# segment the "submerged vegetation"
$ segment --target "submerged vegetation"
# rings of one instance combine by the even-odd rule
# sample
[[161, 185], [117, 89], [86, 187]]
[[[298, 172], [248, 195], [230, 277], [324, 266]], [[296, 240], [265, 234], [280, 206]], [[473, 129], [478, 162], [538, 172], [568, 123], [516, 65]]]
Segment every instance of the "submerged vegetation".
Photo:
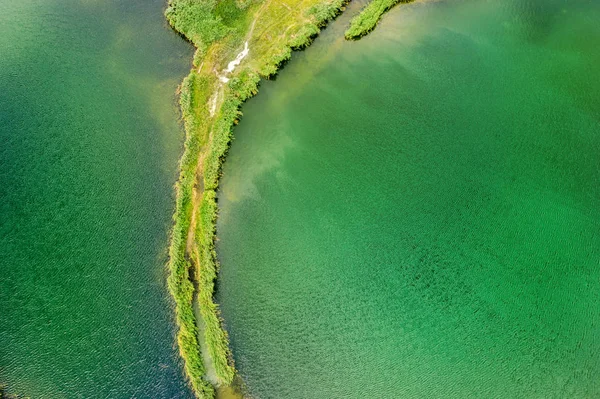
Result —
[[0, 399], [30, 399], [27, 397], [25, 397], [13, 394], [9, 394], [5, 392], [6, 388], [6, 386], [0, 384]]
[[349, 40], [353, 39], [355, 40], [364, 36], [373, 30], [377, 25], [383, 14], [399, 3], [408, 3], [413, 0], [372, 0], [359, 14], [351, 20], [349, 28], [345, 31], [345, 38]]
[[[169, 254], [169, 273], [168, 286], [176, 304], [177, 339], [186, 374], [196, 395], [201, 398], [213, 398], [215, 393], [215, 385], [230, 385], [235, 373], [226, 333], [221, 324], [218, 307], [214, 302], [214, 284], [219, 267], [214, 247], [217, 210], [216, 194], [222, 163], [232, 137], [232, 129], [241, 116], [240, 107], [245, 100], [257, 93], [259, 80], [275, 74], [280, 65], [291, 57], [291, 51], [308, 45], [324, 23], [338, 14], [347, 0], [288, 0], [284, 2], [273, 0], [256, 1], [248, 0], [170, 0], [165, 14], [172, 27], [191, 41], [197, 48], [193, 63], [194, 67], [180, 86], [180, 103], [186, 134], [183, 154], [180, 163], [180, 176], [176, 186], [177, 196]], [[236, 58], [246, 42], [249, 47], [248, 57], [233, 71], [226, 71], [228, 62]], [[196, 300], [203, 332], [201, 337], [194, 306]], [[211, 364], [203, 362], [202, 349], [207, 352]]]

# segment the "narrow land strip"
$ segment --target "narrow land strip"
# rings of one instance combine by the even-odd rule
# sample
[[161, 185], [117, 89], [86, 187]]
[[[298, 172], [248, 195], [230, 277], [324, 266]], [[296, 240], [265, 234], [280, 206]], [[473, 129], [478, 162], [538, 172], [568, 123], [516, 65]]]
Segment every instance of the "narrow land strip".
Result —
[[372, 0], [359, 14], [351, 20], [349, 28], [345, 31], [345, 38], [349, 40], [356, 40], [366, 35], [374, 29], [379, 22], [384, 13], [390, 10], [391, 8], [400, 3], [409, 3], [414, 0]]
[[[198, 48], [194, 57], [194, 68], [181, 84], [180, 102], [186, 133], [184, 151], [180, 163], [180, 176], [176, 186], [177, 198], [169, 254], [169, 275], [168, 285], [176, 304], [177, 339], [186, 374], [198, 398], [212, 398], [215, 394], [215, 385], [226, 386], [232, 383], [235, 373], [226, 333], [221, 326], [218, 308], [213, 299], [215, 281], [218, 269], [214, 246], [217, 211], [216, 194], [222, 162], [230, 143], [232, 129], [241, 116], [239, 109], [243, 102], [257, 93], [259, 80], [275, 74], [280, 65], [290, 58], [292, 49], [299, 49], [309, 44], [322, 25], [340, 12], [346, 0], [287, 0], [285, 4], [277, 1], [203, 0], [171, 0], [165, 14], [171, 25]], [[197, 301], [204, 333], [200, 337], [193, 302]], [[201, 351], [201, 339], [212, 362], [209, 366], [203, 362]], [[217, 379], [211, 383], [207, 377], [208, 367]], [[238, 57], [240, 62], [230, 63]]]

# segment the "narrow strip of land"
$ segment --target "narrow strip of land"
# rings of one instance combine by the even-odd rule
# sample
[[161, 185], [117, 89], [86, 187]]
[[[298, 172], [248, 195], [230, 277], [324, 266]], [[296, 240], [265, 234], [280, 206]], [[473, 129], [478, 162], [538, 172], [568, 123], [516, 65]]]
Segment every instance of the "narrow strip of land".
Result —
[[384, 13], [390, 10], [391, 8], [400, 3], [408, 3], [414, 0], [371, 0], [371, 2], [355, 17], [351, 20], [349, 28], [345, 31], [345, 38], [349, 40], [356, 40], [366, 35], [376, 27]]
[[[291, 51], [308, 45], [324, 23], [339, 13], [346, 0], [296, 0], [255, 2], [234, 0], [170, 0], [166, 15], [172, 27], [182, 34], [197, 47], [193, 69], [181, 84], [180, 102], [186, 135], [183, 154], [180, 163], [180, 176], [176, 186], [177, 198], [169, 255], [169, 287], [176, 304], [177, 339], [186, 374], [197, 397], [212, 398], [215, 394], [215, 386], [226, 386], [232, 383], [235, 373], [226, 333], [222, 327], [217, 305], [213, 302], [214, 284], [218, 270], [214, 246], [217, 211], [216, 194], [222, 162], [230, 143], [232, 129], [241, 116], [239, 108], [245, 100], [257, 93], [259, 80], [275, 74], [280, 65], [291, 56]], [[193, 304], [197, 301], [204, 334], [200, 336]], [[205, 364], [200, 348], [207, 350], [211, 364]]]

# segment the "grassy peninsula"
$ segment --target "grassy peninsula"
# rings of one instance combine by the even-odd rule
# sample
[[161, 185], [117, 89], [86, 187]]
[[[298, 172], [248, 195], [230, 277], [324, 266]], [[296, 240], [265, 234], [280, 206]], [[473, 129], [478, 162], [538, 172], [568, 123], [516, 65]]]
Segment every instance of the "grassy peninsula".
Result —
[[[176, 187], [177, 197], [169, 253], [169, 289], [175, 301], [178, 345], [185, 365], [185, 372], [198, 398], [213, 398], [216, 386], [230, 385], [233, 380], [235, 372], [226, 334], [221, 325], [218, 307], [213, 301], [214, 283], [219, 267], [214, 249], [215, 225], [218, 210], [216, 196], [222, 162], [229, 146], [233, 127], [241, 116], [240, 107], [243, 102], [257, 93], [259, 80], [275, 74], [280, 65], [291, 57], [291, 51], [308, 45], [324, 23], [338, 14], [347, 0], [170, 0], [165, 14], [171, 26], [196, 46], [193, 68], [180, 86], [180, 103], [186, 134], [183, 154], [180, 163], [180, 175]], [[195, 302], [200, 310], [195, 312]]]
[[349, 28], [345, 31], [345, 38], [349, 40], [356, 40], [366, 35], [374, 29], [384, 13], [390, 10], [394, 6], [399, 3], [408, 3], [413, 0], [372, 0], [360, 13], [351, 20]]

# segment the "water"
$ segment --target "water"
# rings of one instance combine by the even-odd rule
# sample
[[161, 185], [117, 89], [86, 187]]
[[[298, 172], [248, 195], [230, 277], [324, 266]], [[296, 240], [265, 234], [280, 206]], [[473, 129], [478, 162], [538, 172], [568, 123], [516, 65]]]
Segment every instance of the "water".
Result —
[[422, 2], [393, 9], [371, 35], [356, 43], [343, 42], [344, 20], [338, 21], [308, 50], [297, 55], [274, 82], [263, 84], [259, 95], [244, 106], [244, 116], [225, 165], [219, 201], [218, 252], [222, 267], [217, 294], [238, 368], [254, 398], [310, 398], [499, 397], [507, 398], [596, 397], [600, 395], [600, 124], [600, 1], [463, 0]]
[[172, 304], [166, 290], [166, 246], [174, 203], [173, 185], [177, 176], [177, 162], [182, 149], [183, 132], [179, 125], [175, 89], [189, 69], [193, 48], [168, 28], [163, 17], [164, 1], [25, 0], [0, 2], [0, 203], [0, 383], [7, 384], [9, 392], [36, 398], [186, 398], [192, 396], [186, 383], [175, 343]]

